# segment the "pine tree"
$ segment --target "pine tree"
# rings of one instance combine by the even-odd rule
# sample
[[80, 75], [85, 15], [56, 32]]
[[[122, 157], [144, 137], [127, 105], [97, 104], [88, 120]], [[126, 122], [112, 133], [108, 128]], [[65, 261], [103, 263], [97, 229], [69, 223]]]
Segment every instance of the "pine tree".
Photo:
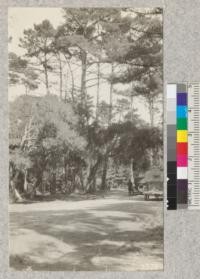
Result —
[[24, 48], [26, 51], [26, 56], [30, 58], [32, 58], [32, 63], [37, 67], [41, 68], [42, 71], [44, 75], [44, 82], [46, 89], [46, 94], [49, 95], [50, 93], [50, 87], [48, 73], [53, 69], [50, 62], [52, 54], [52, 44], [54, 40], [54, 37], [55, 31], [52, 25], [48, 20], [44, 20], [41, 24], [34, 24], [34, 25], [33, 29], [29, 28], [31, 29], [24, 30], [24, 34], [23, 38], [20, 39], [20, 47]]
[[35, 70], [30, 67], [27, 60], [23, 59], [15, 54], [15, 53], [10, 52], [12, 53], [9, 53], [9, 82], [10, 86], [18, 85], [22, 85], [21, 84], [25, 86], [25, 94], [27, 95], [29, 91], [31, 91], [37, 89], [39, 84], [38, 78], [38, 74], [35, 71]]

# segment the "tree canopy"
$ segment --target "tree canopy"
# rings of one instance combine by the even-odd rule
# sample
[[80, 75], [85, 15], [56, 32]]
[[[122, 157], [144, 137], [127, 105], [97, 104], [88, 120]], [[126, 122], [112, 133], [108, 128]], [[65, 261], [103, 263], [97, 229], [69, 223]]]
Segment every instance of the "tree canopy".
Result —
[[[104, 190], [108, 188], [108, 172], [116, 173], [116, 169], [129, 168], [129, 177], [134, 181], [139, 172], [145, 172], [154, 164], [160, 167], [160, 162], [162, 146], [162, 128], [155, 120], [160, 113], [158, 109], [162, 94], [162, 13], [160, 9], [80, 8], [63, 8], [63, 22], [57, 28], [48, 20], [44, 20], [25, 30], [20, 41], [20, 46], [25, 52], [25, 56], [19, 56], [14, 53], [9, 53], [9, 86], [25, 85], [25, 92], [10, 104], [10, 136], [11, 164], [15, 174], [23, 173], [24, 183], [30, 183], [32, 191], [38, 189], [43, 193], [48, 190], [52, 195], [57, 192], [70, 193], [76, 190], [87, 192], [94, 192], [99, 189]], [[138, 102], [144, 102], [148, 109], [149, 121], [142, 119], [138, 106]], [[101, 95], [103, 85], [107, 97], [104, 101]], [[43, 95], [36, 96], [37, 89], [44, 90]]]

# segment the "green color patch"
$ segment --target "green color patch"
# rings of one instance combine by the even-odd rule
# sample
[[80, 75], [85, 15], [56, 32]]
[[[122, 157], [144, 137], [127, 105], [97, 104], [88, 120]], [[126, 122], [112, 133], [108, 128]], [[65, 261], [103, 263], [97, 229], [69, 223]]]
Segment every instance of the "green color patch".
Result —
[[177, 118], [177, 130], [187, 130], [187, 118]]

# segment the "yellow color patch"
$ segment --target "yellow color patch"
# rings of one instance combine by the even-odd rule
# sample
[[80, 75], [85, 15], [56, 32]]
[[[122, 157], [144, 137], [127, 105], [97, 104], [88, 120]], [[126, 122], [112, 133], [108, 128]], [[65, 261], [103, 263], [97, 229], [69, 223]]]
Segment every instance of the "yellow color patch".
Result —
[[177, 133], [177, 142], [187, 142], [188, 140], [188, 135], [187, 130], [178, 130]]

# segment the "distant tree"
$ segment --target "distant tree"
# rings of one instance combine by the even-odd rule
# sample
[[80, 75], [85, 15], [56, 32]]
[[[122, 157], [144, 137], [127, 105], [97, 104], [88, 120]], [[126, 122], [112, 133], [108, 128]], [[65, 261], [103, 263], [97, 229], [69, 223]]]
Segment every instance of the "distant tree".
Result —
[[17, 84], [21, 84], [25, 86], [25, 91], [27, 95], [29, 93], [27, 92], [34, 90], [38, 88], [38, 76], [34, 70], [29, 67], [28, 62], [27, 60], [21, 58], [14, 53], [9, 53], [9, 83], [12, 87], [13, 86]]
[[[115, 84], [120, 83], [124, 85], [130, 84], [130, 89], [118, 92], [119, 94], [130, 98], [130, 103], [133, 103], [133, 97], [139, 95], [144, 96], [148, 103], [150, 115], [151, 123], [153, 123], [153, 113], [154, 109], [153, 104], [157, 97], [158, 98], [162, 91], [162, 20], [161, 22], [162, 14], [162, 10], [156, 8], [142, 12], [141, 12], [136, 9], [125, 9], [124, 11], [128, 13], [123, 19], [124, 24], [118, 25], [118, 33], [126, 28], [127, 28], [121, 40], [116, 41], [116, 52], [108, 51], [108, 56], [121, 66], [123, 68], [111, 76], [111, 82]], [[136, 14], [134, 16], [130, 17], [130, 13]]]
[[151, 74], [143, 77], [140, 82], [137, 86], [135, 86], [135, 93], [141, 96], [146, 100], [148, 107], [150, 118], [150, 125], [153, 127], [155, 123], [154, 122], [154, 118], [156, 110], [156, 103], [161, 100], [162, 100], [162, 80], [160, 75], [158, 74]]
[[54, 38], [55, 31], [52, 25], [48, 20], [44, 20], [41, 24], [34, 24], [34, 25], [33, 29], [30, 28], [26, 30], [24, 30], [24, 34], [23, 38], [20, 38], [20, 47], [24, 48], [26, 51], [26, 56], [33, 59], [32, 63], [37, 67], [42, 70], [42, 72], [44, 75], [44, 81], [46, 89], [46, 95], [50, 94], [50, 89], [48, 73], [53, 70], [53, 69], [50, 62], [52, 54], [52, 45]]
[[118, 142], [115, 148], [114, 155], [115, 160], [130, 167], [130, 177], [133, 183], [135, 182], [135, 179], [139, 170], [143, 171], [147, 170], [150, 165], [150, 161], [149, 152], [153, 149], [157, 149], [162, 146], [162, 135], [161, 131], [157, 128], [153, 128], [146, 126], [141, 127], [137, 127], [134, 123], [128, 122], [124, 122], [126, 123], [121, 124], [120, 134]]

